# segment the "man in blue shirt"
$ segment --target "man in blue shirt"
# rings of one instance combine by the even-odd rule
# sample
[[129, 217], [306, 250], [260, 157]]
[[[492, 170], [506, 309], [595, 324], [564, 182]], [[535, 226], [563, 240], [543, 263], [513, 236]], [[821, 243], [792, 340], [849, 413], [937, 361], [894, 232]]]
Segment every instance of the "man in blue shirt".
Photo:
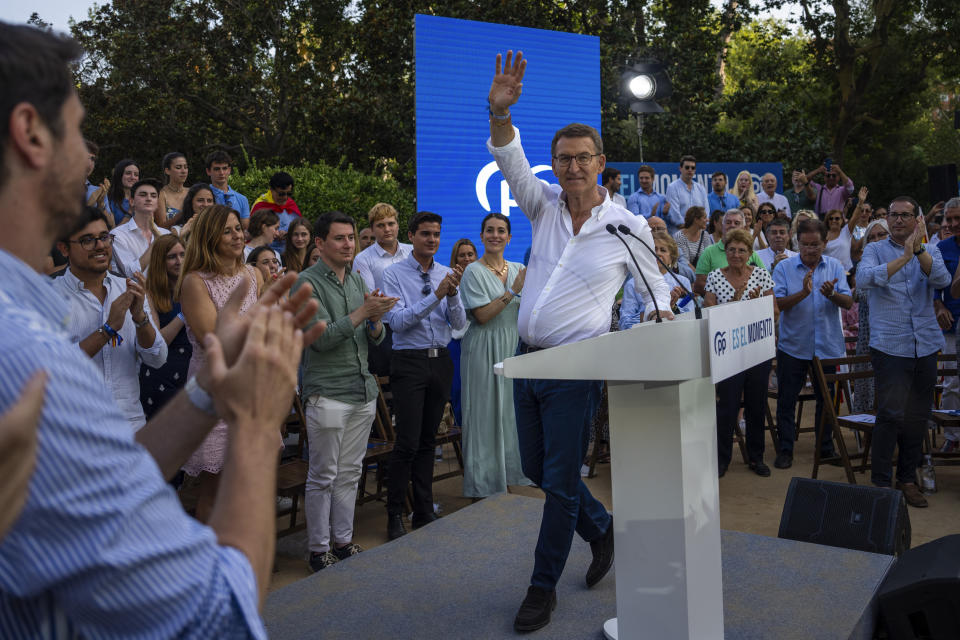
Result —
[[211, 190], [214, 195], [215, 203], [228, 206], [237, 211], [244, 230], [248, 228], [250, 213], [250, 206], [246, 197], [230, 187], [228, 181], [232, 171], [232, 157], [225, 151], [219, 150], [211, 153], [205, 159], [207, 175], [210, 179]]
[[413, 529], [419, 528], [435, 520], [432, 491], [435, 437], [445, 406], [449, 399], [453, 373], [453, 364], [446, 346], [451, 341], [451, 330], [466, 327], [466, 315], [457, 290], [462, 272], [459, 267], [451, 269], [434, 261], [434, 256], [439, 246], [442, 217], [432, 212], [419, 212], [410, 220], [408, 236], [413, 248], [407, 258], [388, 267], [383, 273], [383, 294], [398, 300], [395, 306], [383, 316], [392, 329], [393, 348], [390, 367], [390, 379], [397, 421], [396, 427], [397, 439], [389, 462], [388, 511], [388, 536], [391, 540], [406, 534], [403, 519], [407, 487], [412, 481], [413, 493]]
[[739, 198], [735, 195], [727, 191], [727, 175], [721, 171], [715, 171], [711, 178], [712, 191], [708, 196], [708, 206], [706, 210], [708, 214], [718, 210], [725, 212], [730, 209], [739, 208], [740, 204]]
[[887, 219], [890, 235], [888, 239], [871, 243], [866, 246], [857, 270], [857, 285], [867, 292], [870, 311], [870, 353], [875, 375], [875, 386], [878, 405], [874, 429], [871, 480], [876, 486], [890, 487], [892, 483], [892, 464], [894, 448], [899, 448], [896, 487], [902, 491], [908, 504], [915, 507], [927, 507], [927, 501], [916, 485], [916, 471], [921, 455], [921, 447], [933, 398], [937, 370], [936, 353], [944, 347], [944, 338], [935, 316], [932, 300], [935, 290], [945, 288], [952, 281], [936, 245], [923, 245], [923, 225], [918, 224], [919, 205], [909, 196], [899, 196], [888, 207]]
[[[960, 263], [960, 211], [960, 198], [949, 199], [944, 207], [942, 233], [945, 227], [951, 235], [936, 245], [940, 251], [948, 273], [955, 274]], [[955, 354], [957, 350], [957, 324], [960, 317], [960, 299], [951, 295], [949, 287], [937, 291], [937, 296], [933, 301], [938, 322], [944, 334], [945, 343], [943, 351], [946, 354]], [[944, 382], [940, 405], [942, 409], [960, 409], [960, 393], [957, 376], [946, 376]], [[960, 429], [953, 427], [945, 427], [944, 432], [945, 441], [942, 450], [947, 452], [955, 451], [960, 443]]]
[[650, 165], [642, 165], [637, 171], [639, 189], [628, 197], [626, 208], [634, 214], [648, 219], [652, 216], [665, 216], [669, 211], [669, 204], [663, 195], [654, 191], [653, 186], [655, 171]]
[[686, 210], [692, 206], [702, 206], [706, 211], [710, 211], [706, 190], [695, 178], [696, 170], [696, 159], [691, 155], [683, 155], [680, 161], [681, 176], [668, 185], [665, 195], [670, 206], [667, 214], [662, 216], [668, 224], [668, 232], [672, 237], [680, 228], [684, 222]]
[[[36, 444], [36, 461], [22, 513], [0, 543], [0, 638], [267, 637], [258, 612], [270, 578], [274, 546], [277, 427], [289, 410], [303, 339], [280, 308], [268, 311], [291, 286], [294, 276], [275, 286], [243, 318], [237, 314], [244, 291], [238, 291], [219, 314], [217, 330], [206, 339], [208, 363], [135, 438], [89, 357], [68, 340], [64, 325], [70, 306], [39, 270], [55, 238], [76, 223], [82, 211], [87, 153], [80, 130], [83, 113], [69, 65], [82, 54], [75, 42], [66, 37], [0, 22], [0, 82], [6, 98], [0, 107], [0, 120], [7, 124], [0, 151], [0, 267], [0, 416], [7, 414], [37, 371], [45, 371], [47, 380]], [[214, 426], [219, 416], [231, 423], [231, 438], [209, 527], [186, 515], [167, 482]], [[29, 439], [23, 451], [4, 449], [5, 457], [30, 457]], [[309, 297], [309, 287], [306, 292], [283, 308], [294, 311]], [[4, 484], [21, 480], [3, 463]], [[271, 385], [249, 385], [251, 379], [272, 380]], [[5, 514], [18, 506], [4, 502], [0, 508]], [[303, 310], [314, 314], [315, 302]]]
[[[838, 308], [849, 309], [853, 302], [843, 266], [838, 260], [822, 254], [826, 245], [827, 229], [820, 220], [802, 220], [798, 228], [799, 255], [784, 259], [773, 269], [774, 293], [780, 312], [780, 326], [777, 350], [777, 378], [778, 384], [777, 417], [780, 447], [774, 466], [783, 470], [792, 466], [793, 448], [796, 437], [795, 411], [798, 395], [803, 387], [813, 358], [836, 358], [845, 356], [844, 338]], [[825, 430], [820, 445], [822, 458], [834, 457], [830, 431]], [[815, 424], [819, 425], [824, 401], [818, 386], [814, 385], [816, 400]]]

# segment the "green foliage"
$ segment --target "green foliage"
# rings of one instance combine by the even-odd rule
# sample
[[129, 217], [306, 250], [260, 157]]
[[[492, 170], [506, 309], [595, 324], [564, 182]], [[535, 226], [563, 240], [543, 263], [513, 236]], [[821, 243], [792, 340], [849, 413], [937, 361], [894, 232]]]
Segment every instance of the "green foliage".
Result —
[[404, 188], [395, 181], [365, 174], [350, 167], [338, 168], [321, 163], [299, 166], [253, 167], [243, 174], [231, 176], [230, 187], [247, 196], [252, 206], [255, 199], [266, 192], [270, 178], [276, 171], [285, 171], [294, 178], [295, 188], [294, 197], [303, 215], [311, 221], [326, 211], [339, 210], [352, 216], [357, 222], [360, 229], [367, 226], [366, 214], [377, 202], [386, 202], [391, 204], [399, 211], [401, 231], [405, 230], [406, 222], [415, 211], [414, 197], [410, 190]]

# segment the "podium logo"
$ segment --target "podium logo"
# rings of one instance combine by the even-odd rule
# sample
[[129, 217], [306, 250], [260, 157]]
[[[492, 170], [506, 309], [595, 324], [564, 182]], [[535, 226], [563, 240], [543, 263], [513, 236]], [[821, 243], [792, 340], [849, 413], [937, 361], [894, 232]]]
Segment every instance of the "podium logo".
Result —
[[721, 332], [719, 331], [715, 333], [713, 340], [713, 345], [715, 353], [719, 356], [723, 354], [726, 350], [727, 343], [726, 336], [726, 332]]

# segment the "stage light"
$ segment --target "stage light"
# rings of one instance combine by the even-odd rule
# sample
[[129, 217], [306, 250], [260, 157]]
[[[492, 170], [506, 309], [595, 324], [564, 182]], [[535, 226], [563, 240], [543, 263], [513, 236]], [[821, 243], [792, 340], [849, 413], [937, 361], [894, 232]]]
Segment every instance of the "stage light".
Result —
[[634, 64], [622, 73], [620, 80], [621, 89], [620, 102], [626, 106], [636, 115], [637, 123], [637, 132], [639, 140], [640, 159], [643, 163], [643, 114], [648, 113], [660, 113], [665, 111], [655, 100], [670, 98], [672, 91], [672, 85], [665, 71], [665, 66], [657, 60], [651, 59], [645, 59]]
[[628, 88], [633, 97], [642, 101], [651, 99], [654, 95], [656, 90], [656, 83], [653, 77], [649, 75], [644, 74], [633, 77], [628, 84]]

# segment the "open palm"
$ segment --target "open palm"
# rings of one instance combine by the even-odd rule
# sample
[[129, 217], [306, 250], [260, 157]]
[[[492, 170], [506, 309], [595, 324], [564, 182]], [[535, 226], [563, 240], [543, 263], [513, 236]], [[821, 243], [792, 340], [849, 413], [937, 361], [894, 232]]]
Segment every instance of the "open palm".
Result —
[[502, 114], [519, 99], [522, 91], [522, 82], [526, 66], [522, 51], [518, 51], [514, 59], [513, 52], [508, 50], [505, 61], [502, 65], [502, 55], [497, 53], [495, 73], [488, 98], [491, 108], [495, 113]]

